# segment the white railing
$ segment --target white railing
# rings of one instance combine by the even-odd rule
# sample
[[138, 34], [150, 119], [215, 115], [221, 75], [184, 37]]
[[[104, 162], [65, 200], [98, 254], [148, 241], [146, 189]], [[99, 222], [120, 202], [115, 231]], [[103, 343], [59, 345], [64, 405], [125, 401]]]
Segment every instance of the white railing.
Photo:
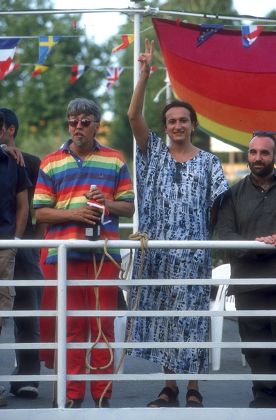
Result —
[[[0, 311], [0, 316], [10, 317], [43, 316], [57, 316], [57, 343], [31, 343], [32, 348], [57, 349], [57, 374], [43, 375], [0, 375], [0, 381], [25, 381], [31, 379], [37, 381], [57, 381], [57, 395], [58, 409], [38, 409], [34, 411], [40, 419], [63, 418], [66, 411], [66, 419], [73, 419], [74, 410], [64, 409], [66, 394], [66, 379], [74, 379], [90, 381], [101, 380], [123, 381], [182, 380], [208, 380], [212, 381], [225, 380], [229, 381], [260, 380], [276, 380], [276, 375], [258, 374], [211, 374], [176, 374], [170, 375], [161, 373], [153, 374], [107, 374], [95, 375], [91, 374], [73, 375], [66, 375], [66, 348], [90, 348], [93, 343], [66, 343], [66, 316], [119, 316], [123, 314], [129, 317], [136, 316], [210, 316], [215, 317], [234, 316], [276, 316], [276, 310], [246, 311], [179, 311], [107, 311], [100, 310], [66, 311], [66, 287], [79, 285], [108, 286], [120, 285], [124, 287], [136, 285], [159, 285], [193, 284], [206, 284], [210, 285], [229, 284], [229, 279], [173, 279], [113, 280], [67, 280], [66, 263], [67, 250], [71, 248], [103, 248], [105, 241], [92, 242], [88, 241], [18, 240], [0, 241], [0, 248], [17, 247], [43, 248], [58, 247], [58, 280], [19, 280], [13, 281], [1, 280], [1, 286], [11, 285], [31, 287], [35, 281], [35, 286], [57, 286], [58, 292], [57, 310], [35, 311]], [[109, 344], [114, 348], [206, 348], [276, 348], [276, 342], [213, 342], [173, 342], [121, 343], [117, 342]], [[183, 248], [248, 249], [271, 249], [270, 245], [252, 241], [148, 241], [148, 248]], [[149, 419], [154, 419], [157, 412], [153, 409], [131, 409], [131, 412], [125, 409], [104, 409], [104, 418], [137, 418], [142, 416]], [[165, 419], [164, 411], [171, 410], [175, 418], [193, 418], [194, 409], [158, 409], [158, 418]], [[109, 248], [134, 249], [140, 248], [140, 242], [127, 240], [111, 240], [107, 243]], [[221, 410], [220, 419], [230, 418], [227, 409], [197, 409], [197, 419], [208, 419], [214, 416], [214, 410]], [[230, 279], [232, 284], [275, 284], [275, 279]], [[235, 419], [249, 418], [248, 410], [250, 414], [250, 419], [260, 418], [255, 413], [256, 409], [235, 409]], [[30, 343], [0, 343], [0, 350], [9, 349], [30, 349]], [[5, 419], [25, 419], [24, 410], [7, 410], [5, 412]], [[262, 414], [262, 420], [275, 418], [276, 410], [272, 409], [257, 409], [258, 415]], [[88, 418], [89, 409], [81, 409], [83, 419]], [[104, 343], [99, 343], [96, 347], [105, 347]]]

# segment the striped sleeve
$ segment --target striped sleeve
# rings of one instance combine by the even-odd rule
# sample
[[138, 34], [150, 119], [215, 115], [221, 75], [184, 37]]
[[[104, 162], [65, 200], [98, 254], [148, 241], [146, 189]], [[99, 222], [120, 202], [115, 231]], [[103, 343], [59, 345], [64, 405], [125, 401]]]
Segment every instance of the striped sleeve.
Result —
[[127, 165], [124, 161], [122, 157], [119, 157], [117, 163], [117, 182], [116, 189], [114, 193], [114, 199], [117, 201], [126, 201], [133, 202], [134, 200], [134, 194], [132, 182]]
[[56, 197], [53, 185], [53, 181], [50, 175], [51, 171], [51, 164], [47, 161], [47, 157], [42, 161], [39, 172], [33, 200], [33, 208], [48, 207], [54, 207], [56, 203]]

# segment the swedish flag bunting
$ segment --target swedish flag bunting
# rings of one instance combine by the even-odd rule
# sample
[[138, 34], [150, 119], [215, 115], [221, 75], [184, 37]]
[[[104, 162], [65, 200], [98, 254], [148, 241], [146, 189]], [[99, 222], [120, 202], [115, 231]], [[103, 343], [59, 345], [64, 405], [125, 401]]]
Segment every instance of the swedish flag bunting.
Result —
[[53, 47], [57, 44], [60, 39], [60, 36], [40, 36], [39, 39], [39, 64], [43, 64], [48, 56], [51, 52]]

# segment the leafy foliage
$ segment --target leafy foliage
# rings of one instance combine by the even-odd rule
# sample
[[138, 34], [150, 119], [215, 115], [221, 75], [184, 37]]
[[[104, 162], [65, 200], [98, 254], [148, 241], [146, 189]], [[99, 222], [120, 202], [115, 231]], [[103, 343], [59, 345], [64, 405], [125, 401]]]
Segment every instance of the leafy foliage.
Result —
[[[93, 40], [88, 40], [82, 30], [73, 30], [73, 21], [79, 19], [79, 16], [67, 15], [52, 15], [48, 14], [34, 15], [14, 15], [11, 11], [9, 15], [2, 16], [0, 22], [0, 28], [2, 36], [17, 36], [30, 38], [22, 38], [18, 46], [15, 61], [20, 62], [20, 69], [7, 76], [0, 84], [1, 106], [13, 109], [18, 115], [20, 122], [20, 128], [17, 143], [24, 150], [42, 156], [59, 147], [67, 135], [67, 129], [65, 123], [65, 116], [67, 104], [73, 98], [83, 96], [93, 99], [102, 104], [105, 99], [104, 95], [98, 98], [98, 91], [101, 85], [103, 76], [103, 70], [92, 68], [100, 65], [105, 66], [109, 57], [105, 49], [95, 44]], [[45, 62], [49, 68], [44, 74], [32, 79], [31, 74], [38, 60], [39, 46], [38, 35], [62, 35], [61, 39]], [[1, 5], [2, 10], [9, 10], [52, 9], [53, 3], [49, 0], [2, 0]], [[70, 85], [69, 80], [71, 73], [71, 65], [76, 64], [85, 64], [91, 67], [76, 84]]]

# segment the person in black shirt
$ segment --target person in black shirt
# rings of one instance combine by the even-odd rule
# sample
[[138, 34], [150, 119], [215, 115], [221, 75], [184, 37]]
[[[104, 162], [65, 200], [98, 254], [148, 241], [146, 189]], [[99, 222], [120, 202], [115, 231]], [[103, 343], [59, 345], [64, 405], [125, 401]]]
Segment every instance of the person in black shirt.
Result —
[[[18, 118], [12, 110], [5, 108], [1, 108], [0, 110], [4, 115], [4, 131], [1, 142], [7, 146], [6, 149], [16, 160], [22, 164], [22, 156], [30, 180], [32, 184], [28, 191], [28, 199], [30, 208], [32, 201], [35, 187], [40, 165], [40, 158], [27, 153], [21, 153], [15, 146], [15, 140], [19, 126]], [[14, 274], [14, 279], [21, 280], [38, 280], [43, 279], [43, 277], [39, 262], [39, 249], [21, 248], [16, 254]], [[31, 343], [40, 341], [39, 322], [38, 317], [14, 317], [14, 334], [16, 343], [25, 342]], [[13, 309], [18, 310], [36, 310], [40, 308], [42, 290], [40, 286], [25, 287], [17, 286]], [[16, 360], [17, 366], [14, 372], [15, 375], [40, 374], [39, 349], [32, 349], [30, 350], [16, 350]], [[36, 398], [38, 395], [38, 382], [32, 380], [21, 382], [11, 382], [10, 392], [19, 397], [24, 398]], [[38, 239], [43, 237], [43, 231], [38, 231], [32, 221], [32, 214], [29, 210], [27, 223], [23, 238], [26, 239]], [[40, 229], [42, 225], [38, 225]]]
[[[251, 173], [227, 191], [224, 196], [218, 215], [217, 230], [221, 240], [257, 240], [272, 244], [276, 231], [276, 176], [274, 167], [276, 148], [276, 132], [256, 132], [249, 144], [248, 157], [248, 163]], [[244, 250], [230, 251], [231, 278], [275, 278], [276, 272], [276, 250]], [[228, 287], [228, 294], [234, 294], [237, 310], [276, 310], [276, 285], [258, 285], [233, 285]], [[276, 341], [276, 317], [240, 317], [238, 321], [241, 341]], [[242, 349], [253, 374], [276, 374], [276, 349], [267, 348], [265, 349]], [[249, 407], [276, 407], [276, 381], [262, 381], [253, 381], [253, 391], [254, 399], [250, 402]]]
[[[27, 220], [28, 212], [28, 200], [27, 189], [30, 184], [25, 168], [17, 164], [15, 160], [7, 153], [5, 147], [0, 147], [0, 189], [1, 193], [0, 208], [0, 239], [20, 239], [23, 235]], [[16, 248], [0, 248], [0, 280], [12, 280], [13, 278]], [[14, 295], [14, 288], [10, 287], [0, 286], [0, 310], [12, 310]], [[2, 385], [0, 388], [0, 406], [6, 405], [5, 389]], [[4, 115], [0, 112], [0, 140], [4, 132], [3, 128], [4, 122]], [[3, 323], [3, 318], [0, 317], [0, 335]]]

